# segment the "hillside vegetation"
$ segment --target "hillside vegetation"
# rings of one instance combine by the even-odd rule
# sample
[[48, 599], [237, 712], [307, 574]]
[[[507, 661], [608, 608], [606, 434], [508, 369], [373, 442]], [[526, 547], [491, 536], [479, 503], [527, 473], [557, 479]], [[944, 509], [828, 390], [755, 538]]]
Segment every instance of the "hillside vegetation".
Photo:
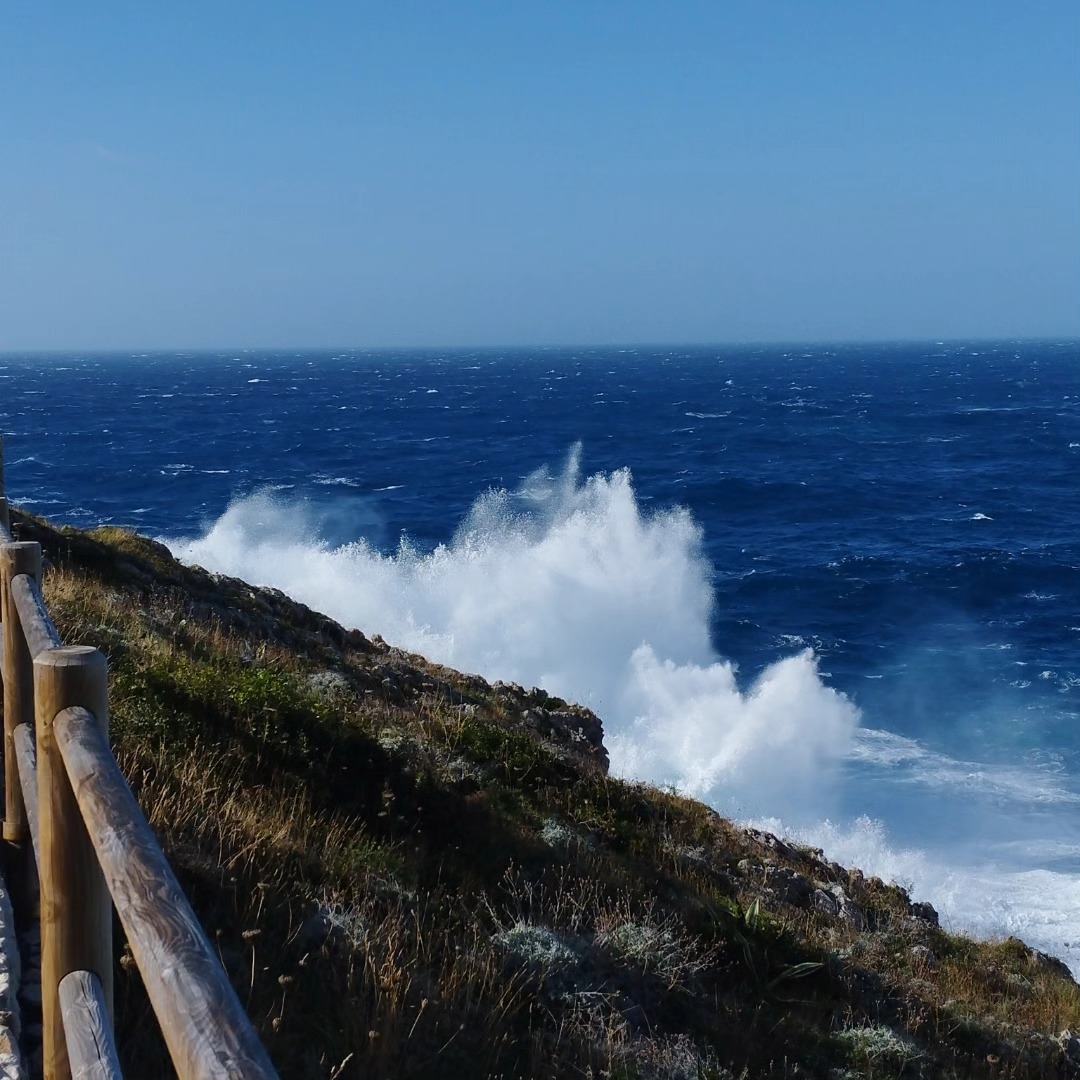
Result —
[[[65, 642], [99, 645], [109, 657], [113, 740], [118, 758], [283, 1078], [612, 1078], [616, 1080], [718, 1080], [733, 1077], [1041, 1077], [1073, 1075], [1080, 1060], [1080, 991], [1061, 964], [1012, 939], [982, 943], [940, 929], [933, 908], [913, 902], [902, 889], [725, 820], [698, 801], [608, 776], [597, 717], [546, 694], [459, 674], [342, 627], [275, 592], [179, 565], [164, 547], [122, 530], [63, 531], [16, 513], [17, 535], [42, 542], [46, 555], [45, 595]], [[117, 992], [118, 1038], [130, 1076], [169, 1076], [164, 1050], [133, 964], [121, 954]]]

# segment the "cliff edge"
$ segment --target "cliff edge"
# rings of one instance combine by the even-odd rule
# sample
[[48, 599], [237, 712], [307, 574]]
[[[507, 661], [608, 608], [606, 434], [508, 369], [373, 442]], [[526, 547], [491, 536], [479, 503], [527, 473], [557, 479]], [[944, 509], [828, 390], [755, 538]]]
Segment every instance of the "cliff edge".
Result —
[[[16, 536], [41, 542], [46, 555], [45, 596], [65, 642], [98, 645], [109, 657], [112, 735], [119, 760], [283, 1077], [610, 1078], [629, 1080], [783, 1077], [1044, 1077], [1080, 1074], [1080, 990], [1063, 965], [1014, 939], [982, 943], [941, 929], [934, 910], [891, 885], [764, 833], [738, 827], [694, 799], [609, 777], [600, 718], [550, 695], [453, 671], [342, 626], [279, 593], [180, 565], [163, 546], [121, 529], [64, 530], [14, 512]], [[128, 1075], [171, 1075], [134, 968], [121, 956], [116, 996], [119, 1036]]]

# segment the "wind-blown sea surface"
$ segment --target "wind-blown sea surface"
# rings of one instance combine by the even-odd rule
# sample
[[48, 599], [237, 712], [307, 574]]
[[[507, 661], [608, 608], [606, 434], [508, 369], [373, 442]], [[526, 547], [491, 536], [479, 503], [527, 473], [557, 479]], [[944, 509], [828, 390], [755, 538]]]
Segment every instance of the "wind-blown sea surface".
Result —
[[948, 925], [982, 934], [1015, 934], [1080, 968], [1080, 505], [1080, 343], [1054, 341], [787, 347], [298, 352], [0, 357], [0, 386], [9, 496], [29, 510], [82, 526], [118, 522], [166, 540], [181, 558], [284, 590], [341, 621], [463, 669], [546, 688], [590, 705], [603, 717], [615, 771], [698, 795], [722, 811], [822, 846], [831, 857], [902, 882], [938, 907]]

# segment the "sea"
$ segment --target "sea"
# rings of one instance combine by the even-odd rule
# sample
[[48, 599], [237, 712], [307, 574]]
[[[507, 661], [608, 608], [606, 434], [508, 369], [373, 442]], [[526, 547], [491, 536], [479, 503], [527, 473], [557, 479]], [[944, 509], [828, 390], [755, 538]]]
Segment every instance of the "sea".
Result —
[[546, 689], [592, 707], [602, 719], [615, 773], [700, 797], [724, 813], [823, 849], [829, 857], [901, 883], [938, 908], [945, 926], [982, 936], [1015, 936], [1080, 967], [1080, 341], [1047, 340], [779, 346], [287, 351], [0, 356], [0, 412], [9, 499], [35, 513], [82, 527], [119, 523], [165, 541], [181, 559], [285, 591], [344, 623], [463, 670]]

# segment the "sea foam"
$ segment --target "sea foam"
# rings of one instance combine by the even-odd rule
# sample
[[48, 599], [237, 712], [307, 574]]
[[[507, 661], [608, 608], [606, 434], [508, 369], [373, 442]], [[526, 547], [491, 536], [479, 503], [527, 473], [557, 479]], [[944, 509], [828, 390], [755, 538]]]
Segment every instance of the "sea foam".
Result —
[[[813, 650], [803, 648], [747, 679], [716, 652], [709, 636], [714, 597], [700, 530], [684, 507], [642, 513], [627, 469], [584, 477], [576, 449], [560, 472], [537, 471], [517, 489], [482, 493], [449, 542], [424, 551], [404, 539], [390, 554], [377, 546], [382, 531], [371, 508], [353, 503], [355, 542], [329, 543], [326, 508], [269, 489], [236, 499], [201, 537], [167, 541], [182, 560], [279, 589], [343, 622], [459, 669], [546, 689], [592, 707], [602, 718], [614, 773], [676, 788], [743, 820], [755, 820], [824, 848], [829, 856], [903, 883], [939, 907], [947, 924], [987, 934], [1017, 933], [1080, 969], [1080, 877], [1031, 866], [997, 850], [993, 866], [971, 856], [979, 837], [966, 837], [964, 858], [930, 835], [924, 850], [906, 849], [890, 841], [890, 821], [843, 817], [844, 796], [862, 770], [877, 770], [884, 779], [949, 789], [936, 795], [944, 815], [949, 801], [992, 795], [999, 801], [1037, 791], [1045, 801], [1075, 801], [1043, 776], [1012, 769], [978, 775], [978, 766], [946, 758], [898, 735], [861, 728], [857, 707], [823, 680]], [[341, 536], [341, 509], [329, 511]]]

